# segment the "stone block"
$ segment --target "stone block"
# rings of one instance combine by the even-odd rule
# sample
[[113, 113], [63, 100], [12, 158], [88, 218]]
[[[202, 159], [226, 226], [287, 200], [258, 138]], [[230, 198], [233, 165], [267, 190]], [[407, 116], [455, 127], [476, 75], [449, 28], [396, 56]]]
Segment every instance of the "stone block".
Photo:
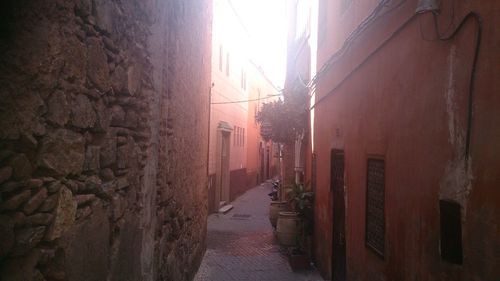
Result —
[[31, 191], [30, 190], [26, 190], [14, 196], [13, 196], [5, 201], [0, 205], [2, 210], [15, 210], [19, 208], [23, 203], [30, 199], [31, 195]]
[[45, 169], [50, 173], [56, 175], [78, 174], [82, 172], [85, 157], [84, 156], [85, 149], [84, 144], [84, 140], [82, 135], [65, 129], [58, 129], [43, 137], [37, 159], [37, 164], [39, 168]]
[[42, 179], [31, 179], [26, 182], [26, 186], [31, 189], [38, 188], [40, 188], [43, 184], [44, 183]]
[[32, 197], [31, 198], [23, 207], [23, 212], [27, 215], [28, 215], [34, 212], [42, 203], [47, 197], [47, 190], [46, 188], [42, 188]]
[[87, 39], [87, 51], [88, 60], [87, 71], [87, 75], [89, 79], [96, 87], [98, 89], [103, 92], [107, 92], [109, 90], [110, 86], [109, 71], [107, 61], [107, 57], [102, 44], [98, 38], [92, 37]]
[[82, 94], [77, 95], [72, 103], [71, 112], [71, 116], [70, 121], [71, 125], [76, 127], [85, 129], [86, 128], [90, 128], [94, 126], [96, 122], [97, 118], [96, 113], [93, 108], [92, 104], [87, 96]]
[[112, 181], [115, 177], [113, 171], [109, 168], [105, 168], [100, 172], [100, 176], [102, 180], [102, 181], [107, 182]]
[[15, 240], [14, 231], [14, 224], [11, 218], [7, 216], [3, 215], [0, 215], [0, 259], [3, 259], [10, 251], [14, 245]]
[[12, 175], [12, 171], [13, 171], [12, 167], [6, 166], [7, 167], [2, 167], [0, 170], [0, 184], [8, 180]]
[[78, 220], [84, 219], [85, 218], [92, 214], [92, 210], [90, 206], [85, 206], [82, 208], [77, 209], [76, 218]]
[[126, 113], [124, 109], [120, 106], [118, 105], [114, 105], [111, 109], [111, 120], [110, 124], [111, 126], [120, 127], [124, 127], [125, 125], [125, 121]]
[[134, 129], [138, 127], [139, 117], [137, 113], [133, 110], [127, 110], [125, 120], [125, 127], [129, 128]]
[[78, 207], [86, 205], [92, 202], [96, 197], [94, 194], [85, 194], [83, 195], [78, 195], [74, 196], [75, 202], [76, 200], [77, 204]]
[[17, 154], [9, 161], [9, 165], [11, 166], [13, 170], [13, 174], [12, 175], [14, 179], [23, 179], [28, 178], [31, 174], [33, 169], [31, 164], [29, 160], [25, 154]]
[[105, 105], [101, 98], [94, 105], [96, 112], [97, 119], [96, 120], [96, 124], [93, 129], [94, 131], [99, 132], [103, 132], [107, 131], [110, 125], [111, 119], [111, 115], [110, 111]]
[[58, 191], [59, 191], [62, 186], [62, 183], [59, 181], [53, 181], [55, 182], [51, 182], [48, 186], [47, 189], [49, 193], [54, 193]]
[[53, 194], [49, 196], [48, 196], [44, 202], [42, 204], [37, 211], [40, 212], [49, 212], [53, 210], [57, 204], [58, 194]]
[[48, 112], [46, 116], [47, 120], [59, 126], [63, 126], [69, 121], [71, 109], [65, 93], [61, 91], [55, 91], [50, 97], [47, 102], [48, 108]]
[[18, 256], [23, 255], [27, 253], [37, 245], [43, 238], [45, 233], [46, 227], [44, 226], [39, 226], [37, 227], [32, 227], [22, 228], [15, 231], [15, 241], [16, 239], [15, 245], [12, 251], [12, 255]]
[[60, 189], [56, 207], [54, 213], [54, 219], [45, 237], [46, 240], [51, 241], [60, 237], [63, 233], [67, 231], [73, 226], [75, 219], [77, 205], [70, 190], [64, 186]]
[[17, 190], [20, 189], [26, 185], [23, 181], [19, 181], [15, 182], [14, 181], [10, 181], [3, 184], [0, 191], [3, 193], [12, 192]]
[[27, 255], [23, 257], [8, 259], [1, 262], [0, 269], [0, 280], [5, 281], [31, 281], [33, 277], [34, 271], [39, 259], [40, 255], [39, 250], [33, 250]]
[[93, 12], [92, 14], [95, 18], [95, 23], [97, 28], [107, 33], [111, 32], [113, 29], [113, 15], [112, 10], [113, 12], [112, 2], [111, 2], [104, 0], [97, 0], [92, 3], [94, 3]]
[[87, 147], [85, 157], [84, 167], [84, 171], [90, 171], [95, 172], [99, 170], [100, 168], [100, 158], [99, 160], [100, 154], [100, 148], [101, 147], [92, 145]]
[[103, 168], [108, 167], [116, 162], [116, 151], [117, 153], [116, 135], [113, 133], [109, 132], [106, 136], [101, 146], [100, 153], [100, 167]]
[[45, 226], [49, 225], [52, 221], [53, 217], [53, 215], [49, 213], [39, 213], [26, 217], [25, 223], [28, 225], [33, 226], [40, 225]]

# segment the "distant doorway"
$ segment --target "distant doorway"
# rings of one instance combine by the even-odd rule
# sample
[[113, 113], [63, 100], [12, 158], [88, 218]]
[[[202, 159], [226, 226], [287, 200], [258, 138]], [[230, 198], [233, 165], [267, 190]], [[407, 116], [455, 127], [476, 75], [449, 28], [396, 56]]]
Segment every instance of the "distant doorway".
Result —
[[229, 181], [230, 179], [229, 174], [230, 162], [229, 164], [230, 156], [230, 129], [226, 129], [227, 126], [222, 126], [219, 124], [217, 148], [216, 160], [216, 179], [215, 202], [215, 208], [219, 208], [225, 201], [225, 203], [229, 202]]
[[331, 155], [331, 184], [333, 208], [333, 220], [332, 243], [332, 263], [331, 267], [332, 271], [332, 281], [346, 281], [346, 250], [345, 227], [345, 192], [344, 188], [345, 184], [344, 180], [345, 176], [344, 163], [344, 152], [337, 150], [332, 150]]

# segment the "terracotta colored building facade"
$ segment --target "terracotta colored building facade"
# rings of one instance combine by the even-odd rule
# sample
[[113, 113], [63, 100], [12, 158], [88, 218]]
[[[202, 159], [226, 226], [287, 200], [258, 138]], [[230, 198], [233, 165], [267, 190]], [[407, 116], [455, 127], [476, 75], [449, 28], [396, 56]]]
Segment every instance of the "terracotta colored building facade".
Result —
[[259, 133], [260, 129], [255, 119], [262, 103], [277, 98], [278, 90], [265, 75], [260, 68], [249, 59], [249, 38], [239, 20], [227, 1], [214, 1], [213, 43], [212, 60], [212, 81], [210, 115], [209, 152], [208, 160], [209, 164], [209, 212], [216, 212], [220, 206], [233, 200], [243, 192], [275, 174], [277, 160], [273, 158], [275, 146], [262, 140]]
[[500, 15], [500, 3], [496, 1], [471, 2], [467, 1], [326, 1], [318, 2], [317, 61], [313, 56], [311, 61], [317, 64], [315, 79], [308, 85], [311, 89], [311, 135], [308, 179], [315, 182], [315, 210], [314, 251], [315, 261], [322, 275], [333, 280], [498, 280], [500, 276], [500, 188], [500, 137], [498, 126], [500, 119], [500, 86], [498, 78], [500, 59], [498, 50]]

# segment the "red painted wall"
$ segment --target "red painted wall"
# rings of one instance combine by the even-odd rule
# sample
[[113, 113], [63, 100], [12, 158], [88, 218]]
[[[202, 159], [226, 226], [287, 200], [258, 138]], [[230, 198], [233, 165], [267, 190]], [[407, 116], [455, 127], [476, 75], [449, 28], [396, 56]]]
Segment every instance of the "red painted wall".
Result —
[[[347, 280], [498, 280], [500, 276], [500, 186], [500, 180], [500, 83], [498, 77], [500, 65], [499, 49], [500, 1], [454, 3], [443, 0], [438, 24], [443, 31], [449, 26], [452, 8], [456, 25], [469, 11], [476, 11], [482, 17], [483, 33], [475, 78], [472, 130], [470, 153], [470, 171], [462, 170], [465, 136], [467, 121], [468, 89], [477, 31], [474, 21], [468, 21], [452, 40], [446, 42], [436, 41], [430, 15], [413, 16], [418, 1], [407, 1], [400, 7], [385, 15], [357, 40], [349, 51], [318, 84], [315, 109], [314, 150], [317, 156], [317, 181], [315, 215], [315, 256], [318, 267], [325, 277], [331, 276], [332, 195], [330, 189], [330, 150], [341, 149], [345, 152]], [[385, 258], [381, 258], [365, 246], [365, 203], [367, 158], [371, 155], [379, 155], [385, 158], [385, 209], [386, 213]], [[440, 235], [439, 216], [439, 198], [453, 198], [462, 204], [463, 265], [458, 266], [442, 261], [439, 252]], [[325, 43], [320, 44], [318, 67], [335, 51], [334, 33], [329, 34]], [[366, 0], [366, 8], [359, 2], [348, 13], [366, 14], [374, 6]], [[403, 24], [409, 18], [409, 22], [377, 51], [377, 47]], [[461, 181], [465, 178], [465, 192], [460, 191]], [[332, 6], [329, 16], [336, 16], [336, 8]], [[467, 172], [473, 178], [468, 186]]]

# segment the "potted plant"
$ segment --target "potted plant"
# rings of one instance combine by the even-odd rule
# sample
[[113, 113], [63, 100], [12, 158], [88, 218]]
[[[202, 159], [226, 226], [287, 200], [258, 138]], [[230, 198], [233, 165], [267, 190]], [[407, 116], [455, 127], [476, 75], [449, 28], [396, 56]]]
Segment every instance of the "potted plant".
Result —
[[291, 184], [291, 187], [287, 189], [287, 198], [292, 210], [296, 212], [301, 222], [298, 234], [296, 238], [296, 246], [289, 249], [289, 262], [291, 267], [294, 271], [299, 270], [304, 270], [310, 268], [310, 256], [308, 247], [306, 245], [309, 240], [308, 237], [312, 235], [313, 227], [313, 205], [314, 193], [308, 190], [304, 184], [300, 183]]

